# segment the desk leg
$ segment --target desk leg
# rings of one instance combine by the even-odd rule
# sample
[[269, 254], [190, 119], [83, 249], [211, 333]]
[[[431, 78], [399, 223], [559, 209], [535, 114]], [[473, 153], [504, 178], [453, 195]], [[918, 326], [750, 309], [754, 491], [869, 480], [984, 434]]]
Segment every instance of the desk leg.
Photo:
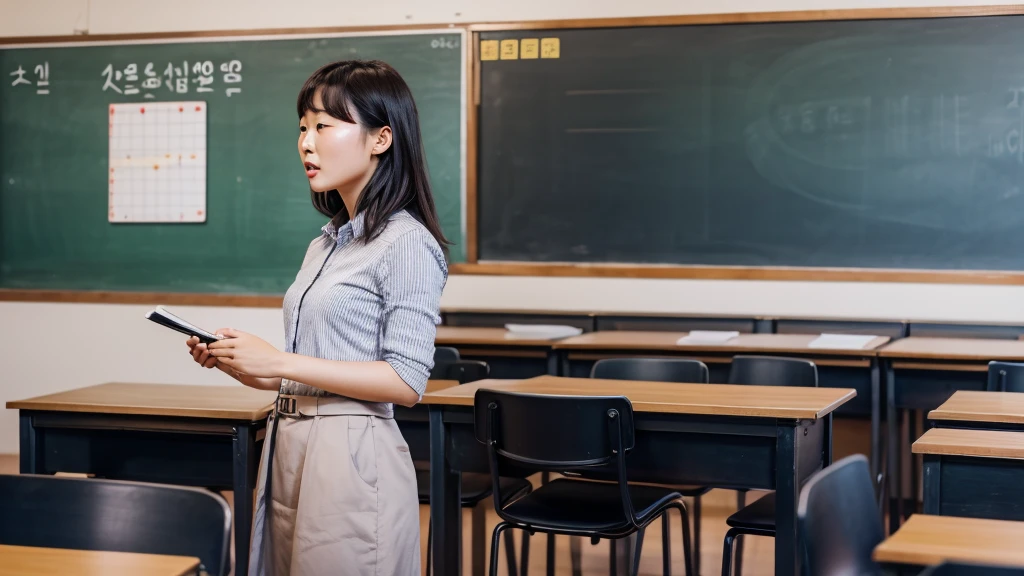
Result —
[[898, 430], [897, 413], [895, 405], [895, 378], [892, 362], [887, 360], [886, 365], [887, 432], [887, 469], [889, 493], [889, 533], [894, 534], [901, 524], [902, 507], [900, 503], [901, 499], [900, 457], [900, 444]]
[[940, 483], [941, 473], [941, 456], [929, 455], [925, 455], [923, 461], [924, 505], [924, 514], [936, 515], [940, 515], [940, 493], [941, 487]]
[[777, 428], [776, 503], [775, 572], [776, 576], [796, 576], [799, 572], [800, 561], [798, 528], [797, 527], [797, 507], [799, 488], [797, 461], [799, 432], [793, 425], [781, 425]]
[[235, 550], [235, 574], [241, 576], [248, 574], [249, 548], [253, 517], [253, 501], [259, 458], [255, 446], [255, 431], [253, 425], [236, 425], [233, 431], [233, 475]]
[[566, 373], [560, 374], [561, 366], [561, 356], [556, 350], [549, 350], [547, 357], [547, 374], [553, 376], [566, 375]]
[[41, 473], [42, 467], [41, 448], [36, 430], [33, 425], [32, 416], [22, 411], [20, 414], [20, 424], [19, 469], [21, 474], [36, 474]]
[[878, 358], [873, 358], [871, 362], [871, 448], [870, 464], [873, 483], [877, 481], [880, 468], [881, 452], [881, 415], [880, 368]]
[[448, 576], [458, 576], [461, 572], [461, 484], [460, 473], [451, 469], [448, 457], [448, 430], [443, 421], [443, 407], [431, 405], [429, 409], [430, 417], [430, 488], [432, 543], [433, 574]]

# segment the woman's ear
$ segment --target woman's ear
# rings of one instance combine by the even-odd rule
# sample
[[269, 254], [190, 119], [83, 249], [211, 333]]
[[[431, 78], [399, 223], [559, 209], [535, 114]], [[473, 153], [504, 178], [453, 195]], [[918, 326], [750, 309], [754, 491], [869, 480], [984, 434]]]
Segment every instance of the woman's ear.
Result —
[[383, 126], [377, 136], [371, 151], [372, 155], [380, 155], [389, 149], [392, 143], [392, 129], [388, 126]]

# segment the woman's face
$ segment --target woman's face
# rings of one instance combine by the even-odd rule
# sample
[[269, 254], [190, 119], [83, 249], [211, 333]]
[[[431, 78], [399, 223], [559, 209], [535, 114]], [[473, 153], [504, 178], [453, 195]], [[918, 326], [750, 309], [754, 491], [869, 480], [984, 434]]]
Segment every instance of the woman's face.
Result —
[[[299, 127], [298, 150], [312, 190], [318, 192], [337, 190], [342, 193], [361, 190], [372, 174], [378, 161], [375, 150], [377, 139], [374, 135], [375, 131], [364, 130], [360, 125], [343, 121], [332, 117], [325, 112], [307, 111], [300, 120]], [[314, 98], [314, 107], [323, 110], [321, 95], [318, 91]]]

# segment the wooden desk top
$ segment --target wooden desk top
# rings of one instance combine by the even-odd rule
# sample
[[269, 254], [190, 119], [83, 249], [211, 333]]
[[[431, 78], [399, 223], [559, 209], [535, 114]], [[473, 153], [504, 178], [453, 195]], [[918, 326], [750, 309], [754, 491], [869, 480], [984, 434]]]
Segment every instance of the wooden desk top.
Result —
[[63, 576], [70, 574], [85, 576], [136, 576], [140, 575], [157, 576], [181, 576], [194, 573], [200, 562], [198, 558], [161, 555], [101, 551], [93, 551], [0, 545], [0, 576], [10, 576], [30, 574], [40, 576]]
[[1019, 522], [959, 517], [936, 516], [916, 514], [908, 519], [897, 532], [876, 547], [873, 556], [876, 562], [929, 566], [948, 561], [971, 563], [985, 563], [1011, 567], [1024, 567], [1024, 548], [1019, 544], [1024, 538], [1024, 522]]
[[446, 326], [438, 326], [435, 338], [435, 345], [442, 346], [473, 345], [488, 345], [538, 347], [551, 347], [556, 340], [552, 339], [541, 339], [514, 335], [504, 328], [474, 327]]
[[1013, 340], [971, 338], [942, 338], [908, 337], [890, 343], [879, 350], [879, 356], [891, 358], [912, 359], [983, 361], [999, 360], [1008, 361], [1024, 361], [1024, 341]]
[[435, 380], [428, 380], [425, 393], [430, 393], [446, 389], [459, 384], [458, 380]]
[[8, 402], [6, 408], [15, 409], [113, 414], [151, 415], [254, 421], [264, 419], [270, 412], [276, 397], [276, 392], [255, 390], [241, 385], [229, 386], [106, 383], [28, 399]]
[[688, 384], [539, 376], [523, 380], [483, 380], [425, 395], [420, 403], [456, 406], [473, 406], [475, 393], [480, 387], [522, 393], [569, 395], [627, 396], [635, 411], [640, 412], [804, 419], [820, 419], [856, 396], [856, 391], [851, 389], [729, 385], [719, 384]]
[[760, 352], [790, 354], [870, 357], [875, 355], [874, 350], [891, 339], [886, 336], [878, 336], [862, 349], [838, 349], [808, 348], [809, 343], [819, 337], [815, 334], [742, 334], [723, 344], [677, 344], [678, 339], [686, 336], [688, 332], [626, 331], [598, 331], [564, 339], [554, 343], [555, 350], [615, 350], [696, 351], [735, 353], [753, 353]]
[[923, 436], [913, 443], [913, 453], [918, 454], [961, 456], [1013, 459], [1024, 459], [1024, 432], [1011, 431], [933, 428], [925, 432]]
[[951, 397], [936, 409], [929, 412], [928, 418], [934, 420], [981, 422], [1013, 424], [1024, 424], [1024, 393], [1004, 392], [969, 391], [956, 391]]

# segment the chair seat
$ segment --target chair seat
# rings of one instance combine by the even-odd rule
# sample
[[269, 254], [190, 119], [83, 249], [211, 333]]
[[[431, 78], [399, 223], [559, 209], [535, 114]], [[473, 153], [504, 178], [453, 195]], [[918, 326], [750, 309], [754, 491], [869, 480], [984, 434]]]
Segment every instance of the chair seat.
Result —
[[[478, 503], [491, 495], [492, 491], [492, 480], [490, 475], [479, 473], [462, 473], [461, 506], [466, 507], [475, 507]], [[509, 498], [513, 498], [532, 489], [532, 484], [525, 479], [501, 477], [500, 482], [502, 494]], [[419, 502], [423, 504], [430, 504], [430, 491], [429, 470], [417, 470], [416, 473]]]
[[664, 487], [678, 492], [683, 496], [688, 497], [696, 497], [704, 495], [712, 489], [708, 486], [686, 485], [668, 485]]
[[775, 492], [771, 492], [751, 504], [744, 507], [728, 517], [726, 521], [727, 525], [734, 528], [769, 531], [774, 531], [776, 527], [775, 522], [776, 511], [775, 500]]
[[[631, 533], [635, 528], [626, 520], [622, 508], [620, 489], [617, 484], [559, 478], [548, 483], [508, 505], [503, 510], [526, 525], [536, 529], [572, 532], [581, 531], [612, 537]], [[681, 497], [677, 491], [651, 486], [629, 485], [632, 503], [641, 522], [648, 523], [655, 518], [669, 505]]]

